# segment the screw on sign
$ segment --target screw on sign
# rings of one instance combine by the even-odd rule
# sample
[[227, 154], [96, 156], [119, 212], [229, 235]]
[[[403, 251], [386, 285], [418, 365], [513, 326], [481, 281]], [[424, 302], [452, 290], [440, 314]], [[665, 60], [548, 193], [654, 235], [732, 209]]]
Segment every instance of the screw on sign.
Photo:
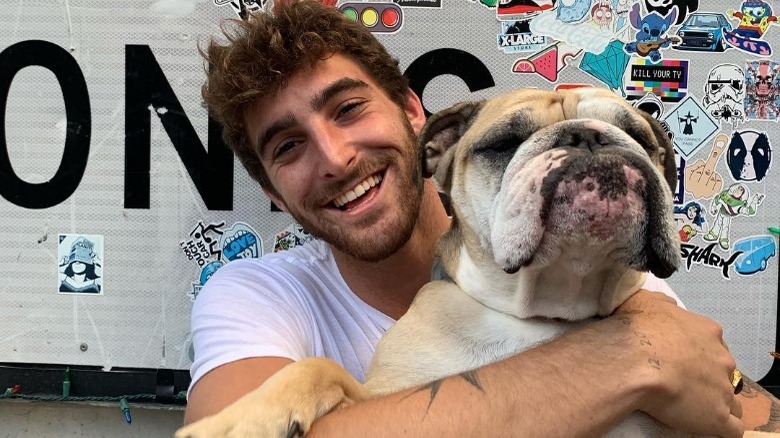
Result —
[[349, 18], [362, 24], [373, 33], [393, 33], [398, 31], [401, 27], [403, 20], [402, 10], [396, 3], [345, 3], [338, 8]]

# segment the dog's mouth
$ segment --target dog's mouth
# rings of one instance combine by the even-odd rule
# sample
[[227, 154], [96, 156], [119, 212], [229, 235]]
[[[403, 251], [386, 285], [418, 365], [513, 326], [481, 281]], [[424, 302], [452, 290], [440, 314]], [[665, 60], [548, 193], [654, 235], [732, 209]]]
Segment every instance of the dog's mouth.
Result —
[[614, 155], [589, 155], [573, 161], [568, 165], [554, 170], [545, 178], [542, 189], [543, 204], [541, 212], [542, 222], [546, 224], [546, 232], [557, 237], [564, 237], [580, 241], [584, 238], [597, 244], [603, 244], [610, 240], [618, 244], [628, 236], [634, 234], [645, 218], [645, 175], [622, 156]]
[[357, 183], [351, 188], [335, 198], [328, 205], [333, 208], [343, 211], [348, 211], [360, 205], [371, 198], [374, 193], [378, 191], [384, 178], [384, 173], [380, 172], [372, 175]]

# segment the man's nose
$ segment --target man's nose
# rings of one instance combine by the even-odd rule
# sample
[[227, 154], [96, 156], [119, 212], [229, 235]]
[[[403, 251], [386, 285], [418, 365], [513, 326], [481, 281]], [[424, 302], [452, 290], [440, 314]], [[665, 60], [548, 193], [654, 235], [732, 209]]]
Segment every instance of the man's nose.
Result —
[[313, 139], [317, 151], [319, 156], [319, 166], [318, 171], [321, 176], [326, 177], [338, 177], [343, 175], [348, 172], [352, 165], [356, 162], [357, 152], [356, 147], [349, 137], [336, 128], [332, 127], [321, 127]]

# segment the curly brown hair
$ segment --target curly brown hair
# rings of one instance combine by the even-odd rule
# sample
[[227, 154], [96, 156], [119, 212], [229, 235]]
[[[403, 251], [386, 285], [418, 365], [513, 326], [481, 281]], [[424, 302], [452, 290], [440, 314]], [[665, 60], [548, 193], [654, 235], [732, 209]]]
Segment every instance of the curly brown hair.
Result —
[[375, 37], [362, 25], [348, 18], [339, 10], [311, 0], [278, 1], [273, 14], [259, 13], [250, 16], [249, 20], [228, 20], [222, 24], [222, 31], [227, 40], [227, 45], [221, 45], [212, 38], [207, 48], [200, 51], [205, 60], [207, 79], [202, 88], [202, 94], [212, 117], [223, 125], [223, 139], [239, 158], [249, 173], [264, 188], [278, 195], [270, 181], [257, 153], [252, 147], [244, 125], [246, 111], [260, 99], [273, 94], [286, 86], [289, 78], [296, 74], [307, 70], [336, 53], [342, 54], [357, 63], [387, 94], [393, 102], [403, 108], [408, 98], [408, 81], [400, 72], [398, 60], [392, 57]]

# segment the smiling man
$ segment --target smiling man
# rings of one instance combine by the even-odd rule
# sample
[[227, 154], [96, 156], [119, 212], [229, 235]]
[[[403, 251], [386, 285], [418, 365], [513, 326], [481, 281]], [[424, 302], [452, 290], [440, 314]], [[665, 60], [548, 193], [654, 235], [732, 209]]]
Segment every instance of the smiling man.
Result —
[[[426, 120], [419, 98], [410, 90], [395, 61], [369, 32], [334, 9], [308, 0], [281, 5], [274, 16], [258, 15], [227, 32], [227, 46], [212, 42], [206, 54], [210, 73], [203, 93], [213, 115], [223, 124], [226, 141], [268, 196], [320, 240], [260, 259], [231, 261], [211, 278], [196, 300], [191, 321], [195, 354], [186, 423], [215, 413], [258, 386], [284, 366], [306, 357], [326, 355], [342, 365], [362, 382], [379, 338], [408, 308], [419, 288], [431, 278], [436, 240], [450, 224], [432, 180], [422, 178], [415, 138]], [[494, 436], [514, 432], [536, 436], [598, 435], [638, 409], [671, 426], [693, 432], [732, 437], [742, 436], [742, 409], [729, 380], [735, 361], [723, 344], [720, 326], [707, 318], [687, 312], [665, 296], [644, 291], [635, 295], [617, 314], [514, 357], [476, 370], [481, 385], [474, 385], [457, 376], [441, 381], [437, 391], [411, 390], [360, 403], [324, 416], [315, 423], [310, 435], [361, 436]], [[756, 414], [752, 424], [768, 423], [768, 401]], [[662, 281], [651, 278], [644, 288], [672, 293]], [[747, 387], [763, 401], [770, 400], [752, 383]], [[650, 359], [663, 361], [664, 367], [653, 367]]]

